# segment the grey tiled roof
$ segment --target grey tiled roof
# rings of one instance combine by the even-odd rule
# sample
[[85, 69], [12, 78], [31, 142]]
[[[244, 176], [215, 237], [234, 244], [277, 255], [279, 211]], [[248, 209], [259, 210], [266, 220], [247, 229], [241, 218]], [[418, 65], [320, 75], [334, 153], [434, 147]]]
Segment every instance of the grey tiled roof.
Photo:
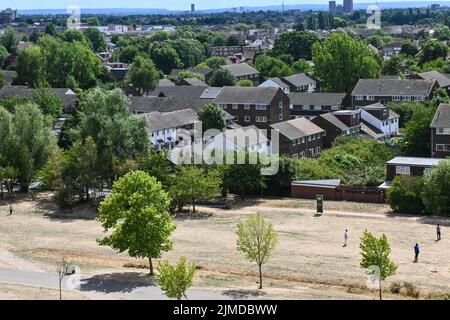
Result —
[[184, 80], [183, 78], [184, 82], [189, 83], [187, 84], [191, 86], [204, 87], [208, 87], [208, 85], [204, 82], [200, 80], [199, 79], [194, 77], [195, 78], [186, 78]]
[[231, 64], [222, 66], [221, 68], [225, 69], [231, 72], [235, 77], [239, 77], [252, 75], [259, 74], [259, 71], [252, 67], [246, 63], [240, 63], [238, 64]]
[[200, 99], [216, 99], [219, 94], [223, 88], [221, 87], [209, 87], [205, 89], [200, 97]]
[[[4, 86], [0, 91], [0, 98], [7, 98], [17, 96], [17, 97], [30, 98], [35, 90], [26, 86]], [[54, 95], [62, 100], [65, 107], [71, 107], [75, 103], [76, 95], [71, 89], [67, 88], [50, 88], [50, 90]]]
[[199, 98], [205, 89], [205, 87], [193, 86], [158, 86], [153, 92], [148, 95], [153, 96], [159, 97], [162, 92], [165, 97], [174, 97], [188, 99], [192, 99]]
[[436, 80], [438, 83], [440, 87], [446, 87], [450, 86], [450, 78], [446, 75], [434, 70], [432, 71], [421, 73], [420, 73], [417, 75], [426, 80]]
[[294, 92], [289, 94], [289, 95], [291, 101], [291, 105], [328, 105], [332, 106], [337, 105], [342, 105], [343, 101], [346, 97], [346, 93], [298, 93]]
[[159, 86], [175, 86], [175, 83], [174, 83], [168, 79], [162, 79], [160, 80], [159, 81]]
[[450, 104], [441, 104], [438, 108], [431, 124], [431, 128], [450, 128]]
[[216, 103], [227, 104], [239, 103], [244, 104], [271, 104], [275, 96], [282, 89], [271, 87], [224, 87], [219, 94], [216, 99]]
[[429, 96], [434, 85], [434, 81], [422, 80], [400, 79], [402, 80], [378, 79], [360, 79], [354, 89], [352, 95], [393, 96]]
[[298, 118], [291, 120], [270, 125], [274, 129], [279, 130], [279, 132], [290, 140], [294, 140], [303, 137], [324, 132], [324, 130], [309, 120], [305, 118]]
[[162, 113], [158, 112], [153, 112], [145, 114], [141, 115], [146, 119], [148, 126], [150, 132], [154, 132], [166, 129], [177, 128], [192, 124], [198, 120], [197, 112], [191, 109], [186, 109], [170, 112], [166, 112]]
[[196, 111], [206, 104], [211, 101], [204, 99], [188, 99], [173, 97], [166, 97], [162, 98], [158, 97], [129, 97], [130, 109], [133, 113], [139, 113], [162, 112], [170, 112], [187, 109], [192, 109]]
[[282, 80], [290, 84], [295, 87], [307, 86], [308, 85], [312, 83], [313, 83], [317, 82], [304, 73], [300, 73], [302, 74], [297, 74], [290, 76], [282, 78]]
[[349, 127], [343, 123], [340, 119], [336, 117], [333, 113], [329, 112], [330, 113], [326, 113], [316, 116], [319, 117], [320, 117], [332, 124], [336, 127], [343, 131], [348, 129]]

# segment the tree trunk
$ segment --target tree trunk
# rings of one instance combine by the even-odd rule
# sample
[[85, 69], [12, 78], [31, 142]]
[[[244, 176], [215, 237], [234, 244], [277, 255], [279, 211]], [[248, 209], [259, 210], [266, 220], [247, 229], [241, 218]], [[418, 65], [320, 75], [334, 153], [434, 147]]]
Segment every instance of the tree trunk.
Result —
[[259, 289], [263, 289], [262, 280], [262, 265], [260, 264], [258, 264], [259, 270], [259, 279], [260, 277], [259, 285]]
[[62, 300], [62, 288], [61, 279], [59, 282], [59, 300]]
[[154, 274], [152, 259], [151, 257], [147, 258], [149, 259], [149, 266], [150, 272], [150, 276], [153, 276]]
[[196, 211], [195, 204], [195, 199], [192, 200], [193, 213], [197, 212]]

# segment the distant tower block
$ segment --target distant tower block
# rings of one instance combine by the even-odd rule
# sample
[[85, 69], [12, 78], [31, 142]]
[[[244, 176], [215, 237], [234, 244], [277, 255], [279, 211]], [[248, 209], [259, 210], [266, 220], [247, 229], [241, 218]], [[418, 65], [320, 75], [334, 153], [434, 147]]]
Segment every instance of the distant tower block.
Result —
[[337, 9], [336, 2], [337, 1], [329, 1], [329, 12], [334, 14], [335, 12], [336, 14], [336, 7]]
[[195, 13], [195, 4], [193, 4], [195, 3], [191, 4], [191, 13]]
[[353, 12], [353, 0], [344, 0], [343, 6], [344, 12]]

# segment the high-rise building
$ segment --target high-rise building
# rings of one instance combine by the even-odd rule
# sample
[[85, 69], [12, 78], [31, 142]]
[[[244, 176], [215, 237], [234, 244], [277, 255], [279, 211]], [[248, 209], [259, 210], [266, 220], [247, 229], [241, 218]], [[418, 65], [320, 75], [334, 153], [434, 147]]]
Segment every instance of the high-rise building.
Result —
[[343, 4], [344, 12], [352, 12], [353, 10], [353, 0], [344, 0]]
[[18, 15], [17, 10], [14, 10], [10, 8], [5, 9], [7, 10], [0, 10], [0, 24], [8, 24], [12, 22], [18, 18]]
[[336, 13], [336, 1], [329, 1], [329, 12], [332, 13]]
[[191, 13], [195, 13], [195, 4], [191, 4]]

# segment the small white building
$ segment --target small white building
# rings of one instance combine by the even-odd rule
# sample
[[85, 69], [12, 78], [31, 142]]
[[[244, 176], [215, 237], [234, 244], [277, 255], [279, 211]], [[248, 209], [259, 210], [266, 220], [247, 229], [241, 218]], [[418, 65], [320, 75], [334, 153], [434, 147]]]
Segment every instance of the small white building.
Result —
[[379, 103], [371, 105], [362, 108], [361, 117], [363, 122], [372, 129], [374, 129], [382, 135], [383, 139], [387, 139], [391, 137], [397, 136], [399, 132], [399, 124], [400, 116], [382, 104]]

